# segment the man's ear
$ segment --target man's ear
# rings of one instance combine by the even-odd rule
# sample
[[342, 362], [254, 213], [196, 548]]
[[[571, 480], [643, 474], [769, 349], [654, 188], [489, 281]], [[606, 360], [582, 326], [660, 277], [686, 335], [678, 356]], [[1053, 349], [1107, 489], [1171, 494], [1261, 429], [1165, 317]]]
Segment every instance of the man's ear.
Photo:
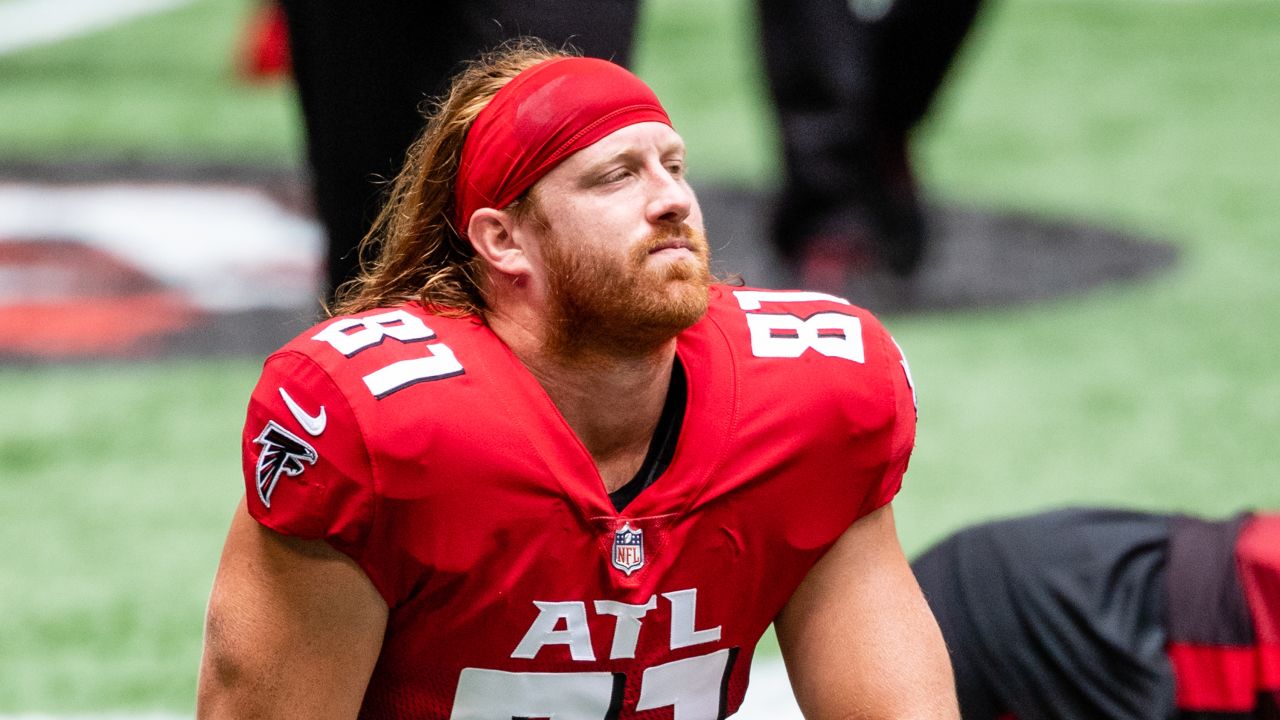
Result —
[[490, 267], [505, 275], [516, 277], [528, 275], [531, 270], [528, 256], [514, 231], [515, 223], [511, 215], [504, 211], [491, 208], [481, 208], [474, 212], [468, 225], [468, 237], [477, 254], [484, 258]]

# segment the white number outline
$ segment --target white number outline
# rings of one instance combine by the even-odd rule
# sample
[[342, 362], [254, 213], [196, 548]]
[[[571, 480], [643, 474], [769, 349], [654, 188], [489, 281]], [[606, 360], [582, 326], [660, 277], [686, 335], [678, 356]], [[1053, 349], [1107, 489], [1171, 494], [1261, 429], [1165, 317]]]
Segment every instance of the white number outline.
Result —
[[[843, 298], [819, 292], [746, 290], [733, 293], [746, 318], [753, 355], [763, 358], [799, 358], [811, 349], [823, 356], [841, 358], [858, 363], [865, 363], [865, 347], [862, 335], [861, 319], [855, 314], [832, 310], [823, 311], [804, 317], [792, 313], [768, 312], [763, 309], [763, 303], [790, 303], [821, 302], [849, 306], [849, 302]], [[838, 330], [839, 335], [823, 335], [821, 330]], [[776, 331], [784, 331], [788, 335], [778, 335]]]
[[[616, 720], [620, 716], [626, 677], [624, 673], [595, 672], [541, 673], [510, 672], [478, 668], [464, 668], [461, 672], [449, 720], [495, 720], [502, 718], [548, 717], [552, 720]], [[674, 720], [724, 720], [728, 713], [728, 688], [739, 650], [733, 647], [646, 668], [642, 675], [636, 712], [672, 706]]]
[[[436, 338], [436, 333], [417, 317], [402, 309], [398, 309], [361, 318], [343, 318], [330, 323], [312, 336], [313, 340], [327, 343], [336, 351], [350, 358], [370, 348], [379, 346], [389, 337], [403, 343], [425, 342]], [[394, 362], [366, 375], [362, 379], [375, 398], [380, 400], [400, 390], [419, 383], [440, 380], [464, 374], [465, 370], [452, 350], [443, 343], [436, 342], [424, 345], [427, 356]]]

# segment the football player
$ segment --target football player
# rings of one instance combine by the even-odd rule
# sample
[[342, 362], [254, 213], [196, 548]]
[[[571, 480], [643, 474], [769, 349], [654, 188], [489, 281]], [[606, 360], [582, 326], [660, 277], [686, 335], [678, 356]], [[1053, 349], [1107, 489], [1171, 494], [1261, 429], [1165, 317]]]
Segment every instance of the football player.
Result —
[[1280, 716], [1280, 514], [1245, 514], [1219, 520], [1101, 508], [1073, 508], [986, 523], [956, 532], [912, 563], [952, 653], [961, 708], [966, 720], [1277, 720]]
[[269, 357], [250, 403], [243, 442], [247, 498], [235, 514], [210, 601], [198, 701], [199, 717], [416, 718], [725, 718], [739, 708], [756, 642], [773, 622], [800, 707], [813, 718], [956, 718], [954, 691], [943, 641], [899, 546], [891, 509], [913, 446], [916, 417], [909, 372], [899, 349], [875, 317], [839, 298], [814, 292], [761, 290], [713, 283], [700, 208], [687, 180], [684, 144], [652, 90], [620, 66], [523, 42], [482, 58], [459, 76], [415, 145], [367, 242], [370, 262], [338, 300], [334, 315]]

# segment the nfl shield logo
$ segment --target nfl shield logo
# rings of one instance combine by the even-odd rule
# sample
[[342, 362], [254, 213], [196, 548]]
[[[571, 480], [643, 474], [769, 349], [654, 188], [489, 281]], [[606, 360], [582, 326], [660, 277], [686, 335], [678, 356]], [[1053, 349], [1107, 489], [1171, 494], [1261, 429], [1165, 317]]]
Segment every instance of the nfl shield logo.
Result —
[[632, 529], [628, 522], [614, 533], [612, 560], [612, 565], [623, 572], [628, 576], [643, 566], [644, 560], [643, 531], [638, 529]]

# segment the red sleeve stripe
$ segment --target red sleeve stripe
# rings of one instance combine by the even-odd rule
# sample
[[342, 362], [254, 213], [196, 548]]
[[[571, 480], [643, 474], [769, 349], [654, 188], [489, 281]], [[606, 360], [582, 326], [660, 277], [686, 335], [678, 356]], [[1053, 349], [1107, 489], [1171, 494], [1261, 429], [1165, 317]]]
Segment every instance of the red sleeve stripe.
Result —
[[1173, 643], [1167, 648], [1175, 676], [1177, 707], [1184, 710], [1219, 712], [1236, 712], [1253, 710], [1255, 703], [1257, 671], [1255, 649], [1250, 647], [1200, 645], [1185, 643]]
[[1237, 543], [1237, 564], [1242, 586], [1249, 608], [1256, 639], [1258, 689], [1266, 691], [1280, 691], [1280, 514], [1260, 514], [1254, 516], [1243, 528]]
[[1259, 645], [1257, 649], [1258, 657], [1258, 684], [1260, 689], [1271, 691], [1280, 691], [1280, 645]]

